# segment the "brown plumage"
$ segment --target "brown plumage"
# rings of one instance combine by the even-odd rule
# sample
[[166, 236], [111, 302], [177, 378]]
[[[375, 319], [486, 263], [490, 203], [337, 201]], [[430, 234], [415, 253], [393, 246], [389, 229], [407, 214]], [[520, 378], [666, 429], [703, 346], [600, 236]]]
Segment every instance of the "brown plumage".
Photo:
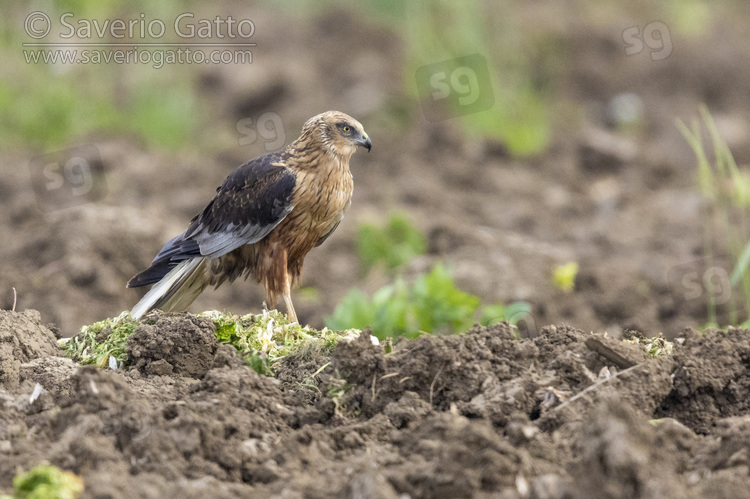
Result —
[[300, 137], [280, 152], [265, 155], [245, 163], [228, 176], [206, 208], [194, 218], [186, 231], [166, 244], [148, 268], [128, 281], [128, 288], [156, 284], [131, 311], [133, 318], [139, 318], [149, 311], [157, 308], [167, 311], [184, 311], [208, 285], [217, 287], [226, 281], [233, 282], [237, 277], [251, 275], [266, 288], [268, 307], [273, 308], [280, 297], [284, 299], [289, 319], [297, 322], [290, 291], [299, 281], [305, 256], [314, 247], [321, 244], [337, 227], [351, 203], [353, 181], [348, 162], [359, 145], [370, 150], [371, 142], [360, 123], [342, 112], [328, 111], [312, 118], [305, 123]]

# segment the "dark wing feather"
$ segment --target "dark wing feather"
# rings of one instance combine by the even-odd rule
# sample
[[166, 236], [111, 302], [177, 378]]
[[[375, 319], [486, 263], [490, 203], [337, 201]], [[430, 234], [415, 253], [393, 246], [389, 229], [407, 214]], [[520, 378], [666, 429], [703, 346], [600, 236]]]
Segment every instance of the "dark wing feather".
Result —
[[180, 262], [187, 259], [201, 256], [199, 247], [196, 241], [184, 239], [184, 234], [174, 238], [164, 245], [152, 262], [151, 266], [134, 277], [127, 283], [127, 287], [132, 288], [153, 284], [159, 281]]
[[275, 227], [280, 223], [293, 208], [292, 195], [296, 180], [295, 174], [283, 165], [284, 153], [275, 153], [258, 158], [241, 166], [226, 179], [211, 202], [199, 215], [195, 217], [183, 238], [197, 241], [202, 256], [219, 257], [243, 245], [255, 243], [262, 239]]
[[262, 156], [244, 164], [231, 173], [217, 190], [217, 194], [203, 211], [194, 218], [185, 233], [170, 240], [155, 257], [150, 268], [138, 274], [128, 282], [128, 287], [136, 287], [156, 283], [181, 261], [201, 256], [219, 257], [245, 244], [252, 244], [261, 240], [282, 221], [293, 208], [292, 195], [296, 180], [295, 174], [284, 166], [285, 153], [275, 153]]

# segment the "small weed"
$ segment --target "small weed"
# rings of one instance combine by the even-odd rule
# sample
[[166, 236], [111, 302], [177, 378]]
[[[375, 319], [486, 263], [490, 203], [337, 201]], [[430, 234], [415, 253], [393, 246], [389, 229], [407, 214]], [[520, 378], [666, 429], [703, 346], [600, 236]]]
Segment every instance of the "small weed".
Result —
[[575, 281], [579, 268], [578, 262], [571, 262], [566, 264], [560, 265], [554, 269], [552, 278], [554, 286], [565, 292], [571, 291], [574, 287]]
[[127, 340], [135, 331], [139, 325], [138, 321], [132, 319], [127, 311], [114, 318], [109, 318], [81, 328], [81, 333], [65, 342], [64, 347], [67, 357], [82, 364], [94, 364], [100, 367], [107, 367], [113, 358], [119, 368], [127, 365]]
[[526, 302], [516, 302], [506, 305], [501, 303], [486, 305], [481, 308], [481, 319], [480, 324], [484, 326], [489, 326], [503, 321], [507, 321], [511, 324], [515, 325], [523, 320], [527, 320], [531, 312], [531, 305]]
[[[35, 467], [29, 471], [16, 476], [13, 480], [14, 490], [13, 497], [19, 499], [74, 499], [85, 490], [83, 480], [72, 472], [63, 470], [49, 464], [43, 464]], [[10, 498], [10, 496], [0, 496], [1, 499]]]
[[[441, 264], [437, 264], [430, 273], [421, 275], [410, 285], [399, 277], [393, 285], [385, 286], [369, 297], [359, 290], [351, 290], [336, 308], [332, 316], [326, 318], [326, 325], [332, 329], [356, 328], [363, 329], [368, 326], [373, 327], [373, 335], [382, 340], [388, 337], [415, 337], [423, 332], [445, 334], [460, 332], [471, 328], [477, 320], [475, 316], [481, 303], [478, 297], [457, 289], [449, 271]], [[515, 318], [520, 320], [522, 308], [528, 312], [529, 304], [514, 304], [508, 307], [497, 305], [485, 306], [481, 312], [481, 322], [487, 324], [493, 321]]]
[[[708, 261], [708, 268], [714, 268], [716, 250], [728, 250], [735, 265], [728, 283], [734, 292], [727, 304], [729, 324], [738, 324], [740, 312], [750, 313], [750, 275], [747, 270], [750, 259], [750, 220], [747, 213], [750, 206], [750, 175], [738, 167], [726, 143], [721, 137], [717, 127], [707, 108], [703, 106], [700, 110], [701, 117], [708, 134], [713, 154], [713, 160], [709, 159], [703, 144], [701, 121], [695, 119], [689, 129], [682, 121], [677, 120], [677, 126], [682, 134], [693, 150], [698, 164], [698, 184], [701, 192], [708, 202], [703, 214], [705, 222], [704, 253]], [[724, 304], [717, 301], [716, 289], [706, 289], [708, 324], [718, 325], [718, 307]], [[711, 287], [724, 285], [724, 283], [710, 283], [705, 284]]]
[[391, 337], [386, 337], [383, 343], [383, 349], [385, 354], [390, 354], [393, 350], [393, 338]]

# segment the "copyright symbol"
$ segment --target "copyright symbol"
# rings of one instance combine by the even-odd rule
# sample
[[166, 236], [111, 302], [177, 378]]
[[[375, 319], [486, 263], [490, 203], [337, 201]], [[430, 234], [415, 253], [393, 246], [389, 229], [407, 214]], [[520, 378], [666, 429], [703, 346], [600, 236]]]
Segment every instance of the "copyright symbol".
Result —
[[49, 34], [51, 27], [51, 19], [44, 13], [36, 10], [28, 15], [25, 20], [25, 31], [31, 38], [40, 39]]

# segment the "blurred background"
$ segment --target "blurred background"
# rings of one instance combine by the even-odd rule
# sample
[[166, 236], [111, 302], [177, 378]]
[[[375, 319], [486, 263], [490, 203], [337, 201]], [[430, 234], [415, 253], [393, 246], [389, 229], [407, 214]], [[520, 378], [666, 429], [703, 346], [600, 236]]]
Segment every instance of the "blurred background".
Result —
[[[529, 331], [554, 322], [618, 334], [628, 329], [672, 336], [687, 326], [740, 324], [746, 320], [750, 287], [746, 273], [750, 187], [744, 166], [750, 158], [750, 49], [745, 36], [750, 10], [745, 2], [685, 0], [622, 2], [473, 0], [468, 2], [375, 0], [360, 2], [165, 2], [85, 1], [17, 2], [4, 6], [0, 29], [0, 208], [0, 307], [20, 309], [36, 308], [67, 337], [86, 324], [127, 311], [144, 291], [124, 288], [128, 278], [147, 266], [166, 240], [183, 231], [233, 169], [253, 157], [281, 149], [296, 138], [306, 118], [333, 108], [362, 121], [373, 142], [373, 152], [352, 157], [355, 192], [351, 210], [335, 234], [307, 257], [302, 288], [294, 294], [300, 320], [317, 327], [327, 324], [360, 326], [389, 316], [405, 318], [404, 305], [419, 295], [432, 316], [416, 322], [419, 328], [443, 327], [433, 311], [445, 305], [452, 327], [522, 314]], [[253, 282], [237, 282], [203, 294], [190, 310], [226, 309], [238, 314], [260, 311], [265, 293]]]

